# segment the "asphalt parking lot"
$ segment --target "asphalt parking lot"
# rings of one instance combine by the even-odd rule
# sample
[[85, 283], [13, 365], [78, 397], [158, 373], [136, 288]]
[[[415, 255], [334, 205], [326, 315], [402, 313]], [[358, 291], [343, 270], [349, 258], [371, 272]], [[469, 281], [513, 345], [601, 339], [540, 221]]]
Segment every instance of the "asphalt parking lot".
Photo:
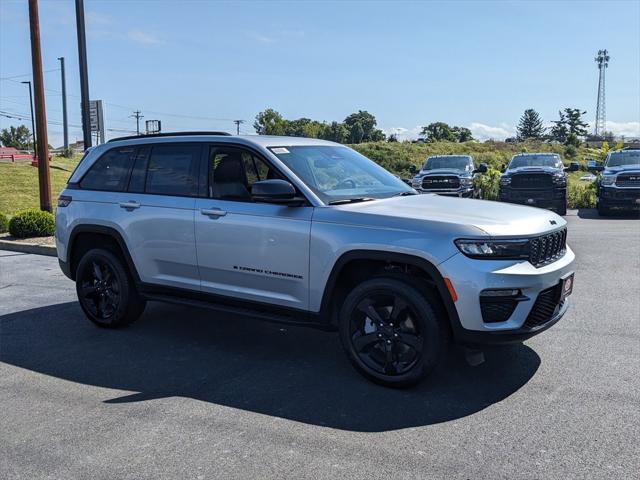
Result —
[[141, 320], [124, 330], [108, 331], [95, 328], [84, 317], [75, 299], [74, 285], [61, 274], [55, 258], [0, 251], [0, 478], [107, 479], [400, 478], [473, 479], [638, 478], [640, 455], [640, 220], [627, 218], [600, 219], [591, 211], [569, 212], [569, 241], [577, 256], [575, 285], [570, 312], [555, 327], [524, 344], [487, 351], [485, 364], [470, 368], [454, 350], [441, 371], [415, 389], [396, 391], [377, 386], [362, 379], [347, 363], [335, 334], [235, 318], [184, 307], [150, 304]]

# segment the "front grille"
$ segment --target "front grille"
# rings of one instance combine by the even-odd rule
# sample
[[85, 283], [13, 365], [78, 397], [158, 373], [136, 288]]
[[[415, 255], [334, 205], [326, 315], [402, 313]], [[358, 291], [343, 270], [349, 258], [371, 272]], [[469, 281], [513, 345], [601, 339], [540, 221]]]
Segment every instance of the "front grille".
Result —
[[553, 184], [551, 175], [542, 173], [530, 174], [520, 173], [522, 174], [514, 174], [511, 178], [511, 187], [517, 189], [527, 189], [550, 188], [554, 185]]
[[423, 178], [422, 184], [422, 188], [426, 190], [433, 189], [435, 190], [440, 189], [455, 189], [459, 188], [460, 184], [460, 179], [456, 176], [437, 176], [427, 176]]
[[488, 323], [494, 323], [507, 321], [511, 316], [517, 305], [517, 301], [513, 299], [507, 299], [485, 298], [481, 297], [480, 299], [482, 318], [483, 316], [483, 322]]
[[512, 191], [510, 197], [514, 200], [527, 200], [531, 199], [536, 200], [551, 200], [554, 198], [554, 194], [553, 190], [537, 190], [533, 191], [527, 190], [521, 191]]
[[640, 187], [640, 173], [635, 173], [633, 174], [618, 174], [616, 181], [616, 185], [622, 187]]
[[566, 248], [567, 228], [548, 234], [530, 240], [529, 262], [536, 267], [540, 267], [553, 262], [564, 255]]
[[562, 306], [561, 302], [559, 301], [560, 295], [561, 284], [556, 285], [540, 292], [524, 324], [524, 327], [531, 329], [539, 327], [550, 321], [557, 313]]

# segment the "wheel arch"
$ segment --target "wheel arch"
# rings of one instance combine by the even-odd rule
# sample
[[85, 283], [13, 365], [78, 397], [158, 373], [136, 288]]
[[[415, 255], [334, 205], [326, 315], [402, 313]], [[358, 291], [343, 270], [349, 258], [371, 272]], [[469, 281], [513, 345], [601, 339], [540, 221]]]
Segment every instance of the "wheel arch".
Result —
[[[341, 284], [347, 276], [346, 283], [347, 287], [350, 279], [367, 278], [374, 272], [380, 272], [387, 268], [391, 270], [401, 267], [409, 269], [415, 273], [421, 273], [426, 281], [434, 287], [450, 324], [454, 331], [458, 330], [460, 323], [456, 308], [441, 274], [435, 265], [426, 259], [409, 254], [370, 250], [352, 250], [341, 255], [335, 263], [325, 285], [321, 301], [320, 316], [329, 324], [335, 326], [337, 321], [336, 303], [340, 302], [348, 292], [341, 290]], [[363, 266], [366, 267], [354, 277], [349, 275], [353, 270]]]
[[69, 241], [67, 251], [67, 257], [69, 265], [69, 271], [72, 280], [75, 280], [76, 270], [82, 254], [92, 248], [105, 248], [119, 255], [124, 261], [135, 283], [140, 283], [140, 278], [128, 248], [121, 234], [114, 228], [101, 225], [89, 225], [85, 224], [74, 227], [69, 237]]

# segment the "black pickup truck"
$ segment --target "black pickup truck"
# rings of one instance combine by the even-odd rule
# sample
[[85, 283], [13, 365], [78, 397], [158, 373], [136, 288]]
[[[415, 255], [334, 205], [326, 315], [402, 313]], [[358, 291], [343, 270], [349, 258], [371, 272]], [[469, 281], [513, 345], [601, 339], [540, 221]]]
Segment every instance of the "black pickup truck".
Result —
[[509, 164], [503, 167], [503, 174], [500, 179], [499, 192], [499, 201], [508, 202], [553, 209], [560, 215], [565, 215], [567, 207], [567, 176], [566, 171], [575, 171], [580, 167], [575, 162], [569, 167], [565, 167], [558, 154], [550, 153], [525, 153], [513, 156]]
[[606, 216], [614, 210], [635, 211], [640, 211], [640, 150], [630, 150], [611, 151], [607, 156], [603, 165], [590, 165], [589, 170], [600, 172], [597, 182], [597, 208], [599, 215]]

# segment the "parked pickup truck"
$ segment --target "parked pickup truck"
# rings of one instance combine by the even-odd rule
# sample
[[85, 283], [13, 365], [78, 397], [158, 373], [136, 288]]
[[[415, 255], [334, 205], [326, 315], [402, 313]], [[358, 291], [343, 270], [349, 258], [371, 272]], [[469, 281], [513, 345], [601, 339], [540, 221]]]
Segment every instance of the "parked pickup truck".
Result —
[[603, 165], [591, 164], [589, 170], [600, 172], [597, 182], [597, 210], [600, 216], [609, 215], [613, 210], [632, 211], [640, 211], [640, 150], [621, 150], [608, 153]]
[[440, 155], [428, 157], [419, 172], [413, 167], [410, 172], [415, 175], [410, 184], [413, 188], [422, 193], [434, 193], [442, 195], [470, 198], [481, 198], [481, 192], [474, 183], [475, 175], [488, 171], [486, 164], [481, 164], [476, 168], [473, 158], [467, 155]]

